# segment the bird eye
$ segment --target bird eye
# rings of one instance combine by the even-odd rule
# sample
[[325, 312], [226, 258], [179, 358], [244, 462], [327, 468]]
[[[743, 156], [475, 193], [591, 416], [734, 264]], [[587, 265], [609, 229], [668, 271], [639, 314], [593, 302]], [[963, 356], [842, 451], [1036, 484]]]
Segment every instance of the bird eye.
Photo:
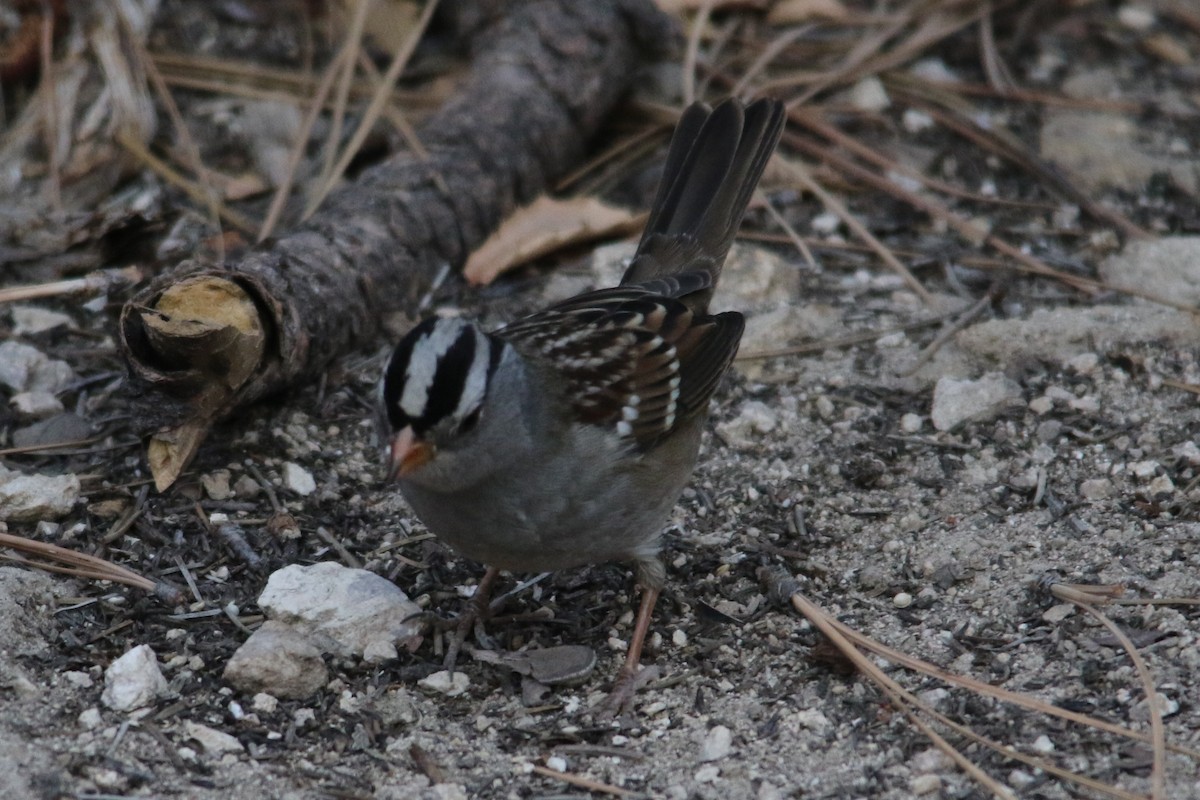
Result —
[[477, 408], [462, 420], [457, 427], [457, 433], [464, 434], [470, 431], [475, 427], [479, 420], [481, 412], [481, 408]]

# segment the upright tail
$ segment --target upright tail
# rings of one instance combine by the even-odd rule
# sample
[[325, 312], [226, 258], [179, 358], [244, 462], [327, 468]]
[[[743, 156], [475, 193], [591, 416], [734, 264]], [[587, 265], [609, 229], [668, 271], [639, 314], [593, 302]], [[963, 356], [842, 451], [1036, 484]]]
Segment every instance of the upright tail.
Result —
[[[621, 283], [637, 283], [690, 270], [707, 271], [714, 286], [752, 194], [782, 132], [785, 112], [780, 101], [762, 98], [746, 107], [737, 99], [728, 99], [713, 109], [699, 102], [686, 108], [672, 138], [660, 186], [635, 257]], [[696, 306], [707, 306], [706, 295]]]

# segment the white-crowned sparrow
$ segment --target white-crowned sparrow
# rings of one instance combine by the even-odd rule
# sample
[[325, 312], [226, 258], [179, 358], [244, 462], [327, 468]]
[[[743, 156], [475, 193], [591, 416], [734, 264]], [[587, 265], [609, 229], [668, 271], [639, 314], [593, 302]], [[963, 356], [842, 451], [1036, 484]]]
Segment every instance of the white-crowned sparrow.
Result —
[[[644, 596], [613, 704], [624, 707], [633, 695], [641, 648], [665, 573], [658, 556], [660, 531], [694, 468], [709, 399], [736, 353], [744, 321], [738, 312], [706, 313], [714, 287], [749, 200], [781, 133], [785, 113], [779, 101], [760, 100], [748, 106], [729, 99], [712, 109], [698, 102], [684, 111], [672, 140], [658, 193], [636, 254], [618, 287], [587, 292], [490, 332], [463, 318], [432, 318], [414, 327], [395, 348], [381, 382], [381, 409], [391, 427], [390, 471], [415, 513], [432, 533], [462, 554], [489, 566], [475, 596], [480, 610], [499, 570], [539, 572], [619, 560], [634, 561]], [[469, 626], [463, 624], [447, 658], [450, 668]]]

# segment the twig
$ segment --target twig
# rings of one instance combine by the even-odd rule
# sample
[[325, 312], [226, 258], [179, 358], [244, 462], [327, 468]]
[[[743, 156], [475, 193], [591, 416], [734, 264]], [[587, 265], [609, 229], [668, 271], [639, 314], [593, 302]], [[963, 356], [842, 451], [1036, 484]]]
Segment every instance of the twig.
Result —
[[118, 285], [137, 283], [144, 279], [145, 273], [141, 267], [132, 266], [123, 268], [97, 271], [83, 277], [46, 283], [0, 289], [0, 303], [19, 302], [34, 299], [67, 295], [104, 293]]
[[399, 78], [429, 23], [438, 5], [438, 0], [427, 0], [422, 13], [409, 37], [389, 65], [382, 82], [362, 116], [356, 129], [326, 181], [310, 199], [303, 215], [305, 219], [311, 216], [340, 179], [359, 150], [384, 107], [389, 101], [391, 89]]
[[896, 373], [899, 377], [908, 377], [914, 374], [935, 355], [940, 348], [953, 336], [972, 322], [987, 308], [996, 300], [1001, 293], [997, 283], [993, 283], [986, 293], [974, 304], [948, 325], [935, 337], [934, 341], [924, 348], [911, 366]]
[[541, 775], [559, 780], [572, 785], [591, 791], [621, 797], [634, 797], [643, 796], [638, 793], [582, 776], [553, 769], [538, 765], [532, 765], [532, 771]]

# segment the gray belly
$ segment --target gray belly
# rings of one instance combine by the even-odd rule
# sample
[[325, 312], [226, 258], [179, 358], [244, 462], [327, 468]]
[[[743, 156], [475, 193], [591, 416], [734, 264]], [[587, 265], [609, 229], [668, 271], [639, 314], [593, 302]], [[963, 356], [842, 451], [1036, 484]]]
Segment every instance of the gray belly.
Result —
[[588, 452], [587, 445], [603, 446], [601, 440], [577, 442], [529, 469], [511, 468], [499, 470], [477, 484], [457, 492], [442, 492], [402, 481], [402, 492], [418, 517], [432, 533], [465, 556], [491, 566], [512, 571], [539, 572], [618, 560], [643, 560], [653, 558], [659, 549], [658, 536], [690, 475], [699, 444], [701, 426], [699, 422], [634, 463], [592, 450], [589, 458], [575, 458], [571, 453]]

